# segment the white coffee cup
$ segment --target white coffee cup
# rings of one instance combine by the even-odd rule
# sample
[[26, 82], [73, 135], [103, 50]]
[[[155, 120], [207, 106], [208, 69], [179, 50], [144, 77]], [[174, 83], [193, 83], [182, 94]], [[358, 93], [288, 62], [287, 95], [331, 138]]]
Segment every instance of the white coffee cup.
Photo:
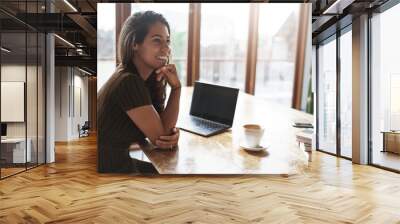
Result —
[[243, 125], [244, 133], [244, 142], [246, 146], [251, 147], [260, 147], [260, 143], [264, 133], [264, 128], [259, 125], [255, 124], [245, 124], [247, 125]]

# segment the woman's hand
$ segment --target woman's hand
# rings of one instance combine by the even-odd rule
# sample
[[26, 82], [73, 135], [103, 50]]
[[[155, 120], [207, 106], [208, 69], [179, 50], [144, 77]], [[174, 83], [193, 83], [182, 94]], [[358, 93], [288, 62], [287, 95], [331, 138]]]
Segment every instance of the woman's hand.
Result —
[[173, 128], [172, 133], [171, 135], [164, 136], [160, 136], [156, 141], [156, 145], [157, 147], [167, 149], [167, 148], [170, 149], [176, 146], [177, 146], [179, 138], [179, 129], [175, 128]]
[[162, 77], [166, 78], [168, 84], [170, 85], [171, 89], [176, 89], [181, 87], [181, 84], [178, 77], [176, 67], [174, 64], [168, 64], [156, 70], [157, 78], [156, 76], [157, 81], [161, 81]]

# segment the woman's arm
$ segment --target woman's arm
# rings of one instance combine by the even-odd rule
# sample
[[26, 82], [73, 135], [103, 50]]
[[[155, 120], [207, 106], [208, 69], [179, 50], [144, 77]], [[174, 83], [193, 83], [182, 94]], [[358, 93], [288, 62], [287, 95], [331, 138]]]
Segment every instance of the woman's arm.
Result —
[[159, 115], [155, 109], [152, 105], [148, 105], [135, 108], [128, 110], [127, 114], [136, 125], [149, 139], [153, 144], [165, 148], [169, 148], [175, 145], [166, 145], [166, 143], [156, 140], [168, 140], [172, 141], [176, 139], [160, 138], [160, 136], [169, 136], [174, 134], [173, 127], [174, 129], [178, 118], [179, 108], [180, 91], [180, 87], [175, 89], [171, 90], [167, 105], [164, 111]]
[[181, 89], [181, 84], [178, 77], [175, 65], [173, 64], [168, 64], [157, 70], [156, 71], [157, 75], [156, 79], [161, 82], [162, 78], [166, 79], [171, 88], [171, 90], [167, 104], [165, 109], [160, 115], [162, 122], [164, 126], [167, 131], [167, 135], [172, 134], [172, 130], [176, 125], [178, 117], [179, 111], [179, 105]]
[[166, 127], [164, 127], [163, 123], [158, 113], [152, 105], [146, 105], [131, 109], [126, 112], [130, 118], [135, 124], [145, 135], [152, 143], [157, 146], [156, 141], [160, 136], [168, 135], [169, 131]]
[[[153, 144], [158, 146], [162, 148], [169, 148], [175, 145], [168, 145], [165, 143], [172, 142], [177, 142], [173, 140], [179, 137], [179, 132], [173, 130], [176, 124], [178, 118], [179, 110], [179, 104], [181, 88], [181, 85], [177, 75], [175, 65], [170, 64], [161, 68], [156, 71], [157, 75], [157, 80], [160, 81], [164, 76], [171, 87], [171, 92], [165, 110], [159, 115], [155, 109], [152, 105], [147, 105], [131, 109], [127, 111], [127, 114], [136, 125], [149, 139]], [[174, 139], [170, 140], [165, 138], [172, 135]], [[165, 136], [164, 139], [159, 137]], [[166, 141], [159, 141], [161, 140], [168, 140]]]
[[168, 100], [167, 105], [164, 111], [160, 113], [160, 116], [165, 129], [169, 131], [168, 135], [172, 134], [172, 130], [176, 125], [177, 121], [179, 112], [179, 104], [181, 91], [181, 87], [177, 87], [177, 88], [171, 90]]

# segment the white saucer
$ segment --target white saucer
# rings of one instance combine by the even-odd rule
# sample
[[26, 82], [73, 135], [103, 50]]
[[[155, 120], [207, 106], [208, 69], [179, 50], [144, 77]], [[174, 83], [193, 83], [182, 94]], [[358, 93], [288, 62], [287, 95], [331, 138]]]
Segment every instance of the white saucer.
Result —
[[242, 143], [241, 142], [240, 147], [241, 147], [246, 150], [251, 151], [261, 151], [267, 149], [268, 146], [260, 146], [262, 145], [255, 147], [251, 147], [246, 145]]

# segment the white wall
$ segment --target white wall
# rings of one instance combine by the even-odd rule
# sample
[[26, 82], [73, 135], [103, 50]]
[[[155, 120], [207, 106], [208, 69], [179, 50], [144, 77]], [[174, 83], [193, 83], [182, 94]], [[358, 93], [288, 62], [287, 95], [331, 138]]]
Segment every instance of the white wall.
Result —
[[[1, 66], [1, 81], [11, 81], [26, 82], [25, 78], [26, 74], [26, 69], [25, 65], [11, 64], [5, 64]], [[7, 137], [25, 137], [25, 122], [7, 122]], [[36, 97], [36, 89], [32, 89], [28, 88], [27, 90], [33, 90], [34, 92], [27, 91], [27, 97]], [[36, 73], [36, 67], [31, 66], [27, 66], [27, 70], [28, 74]], [[35, 120], [36, 122], [36, 113], [33, 117], [29, 116], [34, 114], [29, 113], [27, 115], [28, 122]], [[31, 99], [27, 99], [28, 103], [34, 101]], [[1, 110], [7, 110], [7, 108], [1, 108]], [[28, 125], [28, 128], [33, 126], [32, 125]], [[35, 85], [36, 85], [36, 81], [35, 83], [29, 83]], [[37, 105], [30, 105], [33, 106]], [[29, 134], [29, 129], [28, 132]]]
[[[17, 81], [26, 83], [26, 104], [22, 108], [22, 113], [26, 113], [26, 120], [22, 122], [6, 122], [7, 126], [7, 138], [25, 138], [25, 134], [29, 140], [31, 150], [32, 160], [30, 161], [36, 162], [36, 158], [38, 158], [40, 163], [44, 163], [44, 136], [45, 132], [44, 128], [45, 124], [44, 115], [44, 83], [42, 70], [41, 66], [31, 65], [25, 66], [25, 64], [2, 64], [1, 69], [1, 80], [5, 82], [9, 81], [13, 82]], [[2, 112], [13, 109], [5, 107], [1, 108]], [[1, 97], [7, 97], [6, 95]], [[12, 113], [12, 111], [7, 111]]]
[[69, 117], [68, 110], [68, 99], [69, 101], [68, 90], [69, 81], [68, 72], [68, 67], [56, 67], [55, 70], [55, 141], [68, 141], [68, 115]]
[[79, 87], [81, 90], [81, 99], [80, 97], [81, 105], [81, 114], [79, 114], [76, 110], [75, 117], [75, 122], [73, 125], [75, 128], [72, 130], [76, 131], [74, 132], [74, 136], [78, 137], [78, 131], [77, 126], [79, 123], [81, 127], [85, 122], [89, 120], [88, 109], [89, 105], [88, 98], [89, 100], [88, 83], [88, 76], [81, 76], [85, 74], [80, 72], [78, 73], [81, 75], [75, 75], [75, 86]]
[[55, 91], [55, 141], [68, 141], [73, 139], [77, 139], [79, 135], [78, 130], [78, 124], [82, 126], [88, 119], [88, 78], [82, 75], [85, 75], [75, 68], [69, 67], [56, 67], [55, 86], [56, 86]]
[[[18, 81], [25, 82], [25, 76], [26, 72], [25, 69], [25, 65], [19, 65], [15, 64], [13, 65], [2, 65], [1, 68], [1, 81]], [[11, 123], [7, 123], [7, 137], [25, 137], [25, 123], [23, 122], [9, 122]], [[7, 108], [1, 108], [1, 110], [5, 110]], [[30, 69], [28, 66], [28, 70]]]

